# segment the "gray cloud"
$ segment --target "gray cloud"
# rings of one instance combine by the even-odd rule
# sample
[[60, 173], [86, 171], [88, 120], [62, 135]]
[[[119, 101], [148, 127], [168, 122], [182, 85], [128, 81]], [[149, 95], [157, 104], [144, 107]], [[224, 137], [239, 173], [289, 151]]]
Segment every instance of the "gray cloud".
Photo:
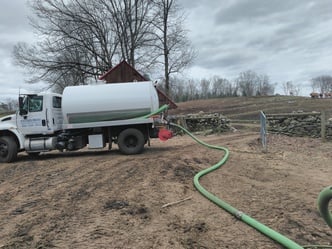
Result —
[[27, 6], [26, 1], [18, 0], [4, 0], [6, 1], [1, 1], [1, 5], [0, 9], [1, 13], [0, 18], [0, 33], [15, 33], [19, 32], [24, 31], [30, 28], [29, 25], [27, 18], [29, 11], [28, 7]]
[[28, 89], [32, 91], [35, 91], [41, 87], [40, 85], [29, 85], [24, 82], [25, 76], [22, 69], [13, 64], [12, 54], [13, 48], [16, 43], [21, 41], [28, 42], [35, 41], [34, 36], [27, 17], [29, 14], [29, 10], [27, 6], [27, 0], [2, 0], [0, 6], [0, 101], [10, 97], [12, 98], [16, 98], [19, 90], [26, 91], [23, 89]]
[[303, 5], [303, 1], [299, 0], [286, 1], [274, 0], [264, 1], [266, 0], [237, 0], [232, 2], [225, 7], [221, 6], [220, 9], [216, 15], [215, 20], [216, 24], [219, 25], [228, 24], [232, 23], [245, 22], [249, 24], [248, 22], [269, 22], [291, 13], [293, 9], [299, 8], [299, 6]]
[[193, 43], [199, 52], [195, 68], [197, 72], [196, 76], [213, 75], [217, 72], [222, 72], [222, 77], [233, 76], [249, 69], [260, 73], [269, 75], [272, 82], [284, 82], [290, 80], [300, 84], [307, 85], [311, 78], [323, 74], [332, 74], [332, 70], [330, 66], [332, 59], [332, 53], [330, 43], [332, 39], [332, 17], [331, 13], [332, 7], [330, 0], [304, 1], [300, 0], [284, 1], [268, 0], [231, 0], [222, 2], [214, 0], [213, 4], [214, 8], [200, 7], [194, 9], [188, 23], [192, 31], [191, 36]]

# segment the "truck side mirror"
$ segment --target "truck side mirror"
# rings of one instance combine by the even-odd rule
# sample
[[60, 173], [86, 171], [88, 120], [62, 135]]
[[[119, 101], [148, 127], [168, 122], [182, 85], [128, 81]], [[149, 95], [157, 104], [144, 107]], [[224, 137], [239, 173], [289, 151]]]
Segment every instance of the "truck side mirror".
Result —
[[27, 114], [27, 110], [26, 110], [23, 108], [24, 104], [24, 100], [23, 102], [24, 98], [23, 97], [19, 97], [19, 115], [23, 116], [21, 115], [25, 115]]

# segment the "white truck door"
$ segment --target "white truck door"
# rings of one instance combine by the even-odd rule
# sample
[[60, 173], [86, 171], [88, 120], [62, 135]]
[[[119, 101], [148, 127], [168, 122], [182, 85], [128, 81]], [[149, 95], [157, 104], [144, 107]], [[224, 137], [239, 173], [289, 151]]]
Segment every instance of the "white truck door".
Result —
[[56, 131], [62, 130], [63, 122], [63, 118], [61, 106], [62, 104], [62, 98], [59, 96], [55, 96], [49, 95], [50, 101], [46, 101], [51, 104], [47, 107], [47, 120], [49, 121], [48, 123], [50, 130], [51, 131], [55, 132]]
[[39, 134], [47, 134], [52, 133], [48, 123], [46, 105], [45, 106], [44, 96], [40, 95], [26, 95], [23, 101], [20, 105], [20, 113], [17, 117], [17, 125], [22, 134], [26, 135]]

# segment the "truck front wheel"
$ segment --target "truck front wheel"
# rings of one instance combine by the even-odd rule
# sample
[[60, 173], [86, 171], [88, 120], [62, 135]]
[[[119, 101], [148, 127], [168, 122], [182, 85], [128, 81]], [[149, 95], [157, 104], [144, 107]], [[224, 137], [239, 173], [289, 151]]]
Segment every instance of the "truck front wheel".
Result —
[[9, 136], [3, 136], [5, 137], [0, 137], [0, 162], [3, 163], [7, 163], [11, 162], [15, 160], [17, 156], [17, 145], [13, 138]]
[[129, 155], [134, 154], [138, 154], [142, 152], [144, 148], [145, 141], [143, 133], [139, 130], [134, 128], [124, 129], [119, 135], [118, 138], [118, 146], [120, 150], [123, 154]]

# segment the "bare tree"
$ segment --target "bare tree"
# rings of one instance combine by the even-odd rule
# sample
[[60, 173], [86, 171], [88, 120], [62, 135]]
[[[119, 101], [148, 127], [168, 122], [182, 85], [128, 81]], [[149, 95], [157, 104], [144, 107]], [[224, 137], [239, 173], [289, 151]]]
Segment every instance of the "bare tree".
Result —
[[186, 83], [187, 94], [188, 96], [187, 100], [194, 100], [199, 98], [199, 91], [197, 86], [197, 82], [193, 79], [189, 79]]
[[17, 100], [15, 100], [11, 98], [7, 98], [2, 102], [0, 102], [0, 113], [3, 112], [11, 112], [16, 110], [18, 105]]
[[31, 6], [36, 17], [31, 23], [42, 40], [31, 46], [21, 42], [15, 46], [13, 54], [17, 64], [26, 68], [32, 76], [29, 82], [45, 81], [60, 91], [65, 85], [85, 84], [90, 79], [94, 79], [117, 63], [124, 59], [134, 67], [136, 63], [144, 67], [149, 67], [156, 55], [147, 49], [152, 47], [154, 35], [151, 18], [152, 8], [151, 1], [139, 0], [97, 0], [93, 1], [87, 0], [31, 0]]
[[18, 101], [15, 99], [10, 98], [6, 98], [5, 103], [7, 104], [9, 112], [10, 111], [15, 111], [17, 109], [18, 105]]
[[176, 0], [153, 0], [156, 13], [153, 21], [156, 31], [156, 41], [155, 45], [161, 57], [159, 61], [163, 66], [164, 70], [165, 86], [166, 94], [170, 95], [170, 74], [179, 73], [191, 63], [195, 56], [195, 52], [191, 45], [191, 44], [187, 37], [187, 31], [183, 28], [184, 16], [179, 6], [176, 2]]
[[217, 77], [219, 76], [214, 76], [216, 77], [213, 77], [211, 82], [212, 86], [212, 94], [211, 92], [212, 97], [234, 96], [237, 96], [237, 92], [238, 90], [236, 86], [237, 85], [232, 84], [228, 79]]
[[67, 85], [84, 84], [94, 79], [120, 61], [125, 60], [136, 69], [152, 69], [156, 64], [160, 63], [164, 66], [166, 91], [169, 92], [169, 76], [173, 73], [179, 72], [189, 64], [194, 56], [185, 31], [182, 26], [183, 18], [174, 0], [111, 0], [31, 0], [31, 7], [34, 12], [35, 18], [30, 20], [41, 41], [33, 45], [20, 43], [15, 46], [13, 55], [17, 64], [27, 69], [32, 76], [29, 82], [36, 82], [42, 80], [48, 82], [50, 86], [60, 91]]
[[283, 90], [285, 95], [298, 96], [300, 92], [300, 88], [297, 86], [291, 81], [286, 81], [288, 82], [284, 82], [282, 86], [283, 86]]
[[237, 83], [240, 91], [243, 96], [253, 96], [266, 95], [273, 94], [274, 90], [274, 86], [269, 83], [269, 77], [266, 75], [260, 75], [260, 76], [256, 73], [252, 71], [248, 70], [250, 71], [241, 72], [239, 76], [236, 80]]
[[210, 80], [206, 79], [202, 79], [200, 82], [200, 95], [202, 99], [207, 99], [210, 95], [211, 91], [210, 90], [210, 82], [211, 84]]
[[248, 70], [250, 71], [241, 72], [238, 78], [237, 77], [237, 82], [242, 95], [243, 96], [254, 96], [256, 87], [258, 80], [258, 76], [255, 72]]
[[211, 81], [212, 87], [212, 96], [215, 97], [220, 97], [224, 95], [224, 84], [223, 79], [220, 78], [216, 76], [212, 78], [212, 83]]
[[[181, 78], [174, 76], [170, 79], [171, 84], [170, 88], [172, 99], [175, 101], [183, 102], [188, 100], [188, 94], [186, 90], [185, 84], [185, 80]], [[165, 86], [164, 81], [162, 85], [162, 90], [165, 91]]]
[[271, 84], [270, 83], [269, 77], [266, 75], [261, 75], [257, 77], [259, 78], [258, 79], [257, 86], [256, 95], [260, 96], [264, 96], [271, 95], [274, 93], [274, 86]]
[[151, 1], [139, 0], [120, 0], [116, 1], [102, 0], [98, 0], [104, 7], [112, 18], [113, 28], [119, 43], [120, 47], [121, 60], [126, 60], [131, 66], [135, 67], [136, 64], [145, 65], [149, 67], [155, 56], [151, 51], [147, 54], [147, 47], [152, 47], [154, 37], [153, 36], [154, 32], [152, 24], [152, 10], [153, 6]]
[[[230, 81], [224, 78], [219, 78], [217, 75], [210, 79], [201, 79], [200, 81], [193, 79], [185, 79], [173, 76], [171, 79], [172, 84], [171, 85], [171, 92], [172, 96], [175, 101], [187, 101], [199, 99], [216, 98], [230, 96], [234, 97], [238, 96], [238, 90], [237, 85]], [[162, 89], [165, 91], [163, 81], [162, 83]]]
[[327, 75], [324, 75], [316, 77], [311, 80], [312, 84], [312, 88], [314, 89], [318, 88], [320, 92], [320, 93], [324, 93], [332, 91], [332, 76]]
[[95, 78], [110, 67], [117, 51], [118, 43], [116, 38], [111, 34], [111, 23], [105, 10], [97, 1], [81, 0], [73, 0], [69, 1], [61, 0], [33, 0], [31, 6], [36, 17], [35, 19], [31, 19], [32, 26], [41, 38], [37, 44], [30, 46], [24, 43], [17, 44], [14, 49], [14, 56], [16, 63], [28, 69], [35, 77], [31, 78], [29, 82], [34, 82], [43, 80], [49, 83], [50, 87], [57, 86], [61, 89], [65, 79], [70, 78], [76, 82], [67, 82], [64, 84], [84, 84], [84, 79], [88, 77]]

